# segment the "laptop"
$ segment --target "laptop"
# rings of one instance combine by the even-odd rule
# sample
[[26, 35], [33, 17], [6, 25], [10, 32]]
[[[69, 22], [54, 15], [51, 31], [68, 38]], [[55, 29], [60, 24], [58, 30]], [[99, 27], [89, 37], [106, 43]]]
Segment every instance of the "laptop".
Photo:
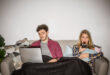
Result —
[[21, 59], [23, 63], [31, 62], [32, 63], [43, 63], [42, 57], [41, 50], [40, 48], [20, 48]]

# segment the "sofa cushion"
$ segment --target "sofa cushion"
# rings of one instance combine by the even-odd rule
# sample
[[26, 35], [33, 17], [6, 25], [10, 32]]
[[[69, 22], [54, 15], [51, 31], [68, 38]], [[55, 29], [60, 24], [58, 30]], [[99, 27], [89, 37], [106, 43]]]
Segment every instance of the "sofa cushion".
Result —
[[107, 75], [109, 66], [108, 67], [109, 63], [109, 62], [107, 58], [103, 57], [96, 59], [95, 62], [95, 69], [96, 75]]
[[1, 63], [1, 69], [2, 75], [9, 75], [13, 72], [12, 71], [16, 70], [15, 69], [13, 65], [13, 60], [11, 55], [8, 55]]
[[66, 45], [66, 50], [64, 52], [63, 56], [66, 57], [73, 57], [73, 51], [71, 47], [67, 46]]
[[71, 47], [72, 49], [73, 45], [75, 45], [77, 42], [77, 40], [57, 40], [57, 41], [60, 45], [63, 53], [63, 55], [66, 49], [66, 47], [67, 45]]

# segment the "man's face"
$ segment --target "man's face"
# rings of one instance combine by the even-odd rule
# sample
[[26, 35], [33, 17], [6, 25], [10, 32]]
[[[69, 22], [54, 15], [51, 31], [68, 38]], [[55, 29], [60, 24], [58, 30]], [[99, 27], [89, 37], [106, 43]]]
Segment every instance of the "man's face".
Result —
[[48, 36], [48, 30], [47, 32], [43, 29], [39, 31], [38, 32], [39, 36], [41, 41], [43, 41], [47, 40]]

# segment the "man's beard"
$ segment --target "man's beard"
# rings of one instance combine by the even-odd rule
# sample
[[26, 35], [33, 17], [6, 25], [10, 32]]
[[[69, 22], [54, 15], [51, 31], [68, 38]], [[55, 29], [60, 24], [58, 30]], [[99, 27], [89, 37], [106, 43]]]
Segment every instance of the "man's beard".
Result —
[[46, 41], [48, 37], [47, 36], [43, 39], [40, 40], [42, 41]]

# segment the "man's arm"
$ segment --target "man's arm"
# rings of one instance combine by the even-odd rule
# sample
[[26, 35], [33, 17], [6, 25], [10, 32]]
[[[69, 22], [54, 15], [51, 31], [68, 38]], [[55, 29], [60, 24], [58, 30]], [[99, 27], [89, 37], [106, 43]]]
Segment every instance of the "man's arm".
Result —
[[33, 42], [30, 47], [40, 47], [40, 40]]
[[54, 45], [55, 49], [56, 58], [54, 58], [47, 62], [51, 63], [56, 62], [62, 57], [63, 57], [63, 54], [60, 46], [56, 41], [55, 47]]
[[56, 52], [57, 58], [55, 59], [59, 60], [62, 56], [63, 57], [62, 49], [61, 48], [59, 44], [60, 43], [56, 43]]

